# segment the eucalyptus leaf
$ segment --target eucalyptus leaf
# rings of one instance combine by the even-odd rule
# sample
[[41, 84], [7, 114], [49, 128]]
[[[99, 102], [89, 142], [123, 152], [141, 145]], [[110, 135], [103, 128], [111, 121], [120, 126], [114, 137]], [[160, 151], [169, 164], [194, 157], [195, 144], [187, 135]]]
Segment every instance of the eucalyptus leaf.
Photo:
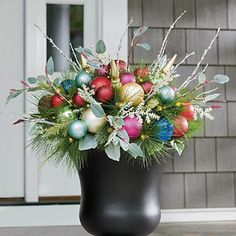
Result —
[[119, 161], [120, 159], [121, 154], [120, 151], [120, 145], [115, 145], [112, 143], [111, 143], [105, 148], [105, 152], [109, 158], [115, 161]]
[[127, 132], [125, 131], [127, 130], [122, 129], [121, 128], [118, 132], [119, 137], [126, 142], [129, 143], [130, 139]]
[[202, 73], [199, 73], [198, 77], [198, 81], [200, 84], [204, 84], [205, 80], [206, 82], [206, 77], [205, 73], [201, 72]]
[[206, 102], [213, 100], [219, 96], [220, 96], [220, 93], [215, 93], [217, 94], [211, 94], [206, 96], [204, 100]]
[[96, 53], [101, 54], [105, 53], [106, 49], [106, 46], [103, 40], [100, 39], [100, 41], [99, 39], [96, 45]]
[[61, 79], [57, 78], [53, 81], [53, 85], [57, 87], [59, 85], [60, 81], [60, 80]]
[[164, 67], [167, 63], [167, 55], [165, 54], [161, 59], [159, 63], [159, 68], [161, 69], [165, 68]]
[[215, 75], [213, 79], [214, 82], [220, 84], [224, 84], [228, 82], [229, 81], [229, 77], [225, 75], [217, 74], [219, 75]]
[[127, 142], [120, 139], [120, 144], [121, 148], [125, 151], [128, 151], [129, 147], [129, 143], [127, 143]]
[[97, 147], [98, 143], [95, 135], [89, 134], [86, 135], [86, 136], [79, 141], [79, 150], [82, 151], [91, 149], [95, 149]]
[[129, 143], [129, 148], [128, 150], [131, 155], [135, 158], [139, 156], [142, 157], [144, 157], [144, 154], [140, 147], [140, 146], [135, 143], [131, 143], [130, 145]]
[[53, 75], [54, 71], [54, 62], [52, 57], [50, 57], [47, 62], [46, 68], [47, 66], [47, 72], [49, 75]]
[[185, 147], [185, 145], [183, 141], [179, 140], [175, 139], [177, 140], [172, 140], [171, 142], [171, 146], [177, 151], [178, 155], [181, 155]]
[[148, 51], [151, 49], [150, 45], [147, 43], [140, 43], [142, 44], [137, 44], [137, 46], [143, 48]]
[[86, 64], [95, 69], [100, 69], [100, 67], [101, 63], [93, 61], [89, 61], [89, 59], [86, 63]]
[[26, 90], [24, 89], [19, 89], [21, 90], [17, 90], [13, 92], [10, 92], [10, 93], [6, 100], [6, 105], [10, 100], [15, 98], [21, 94]]
[[118, 126], [123, 126], [125, 124], [123, 118], [119, 118], [121, 117], [114, 119], [114, 124]]
[[37, 75], [37, 79], [39, 82], [43, 82], [47, 81], [47, 77], [43, 75], [39, 75], [38, 77]]
[[30, 77], [26, 80], [31, 84], [33, 84], [37, 83], [37, 79], [34, 77]]
[[88, 48], [84, 48], [80, 47], [79, 48], [75, 48], [75, 51], [79, 52], [77, 53], [82, 53], [88, 56], [94, 56], [93, 52], [89, 49]]
[[92, 103], [91, 102], [90, 107], [92, 111], [96, 117], [100, 118], [105, 116], [105, 113], [101, 105], [97, 103]]
[[148, 27], [147, 26], [143, 26], [139, 28], [134, 31], [134, 38], [139, 36], [143, 34], [143, 33], [147, 31]]

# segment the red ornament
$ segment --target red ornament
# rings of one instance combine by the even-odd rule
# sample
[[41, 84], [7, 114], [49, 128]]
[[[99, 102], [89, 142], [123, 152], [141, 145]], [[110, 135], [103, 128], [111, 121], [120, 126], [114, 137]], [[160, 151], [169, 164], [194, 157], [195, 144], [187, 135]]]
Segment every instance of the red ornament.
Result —
[[[117, 66], [118, 70], [126, 70], [127, 66], [126, 62], [122, 60], [115, 60], [115, 62]], [[110, 71], [111, 67], [111, 63], [109, 63], [108, 66], [108, 71]]]
[[179, 138], [184, 136], [187, 133], [188, 129], [188, 123], [187, 119], [182, 116], [178, 116], [178, 118], [177, 116], [174, 122], [174, 128], [173, 137]]
[[79, 107], [83, 107], [84, 105], [84, 101], [82, 97], [78, 94], [76, 94], [78, 93], [74, 94], [72, 98], [73, 104], [74, 104]]
[[143, 89], [145, 94], [148, 94], [150, 91], [151, 93], [151, 91], [153, 88], [153, 83], [149, 81], [146, 81], [140, 84], [141, 85]]
[[183, 110], [180, 114], [180, 116], [182, 116], [188, 120], [188, 121], [192, 121], [194, 119], [195, 115], [195, 111], [193, 105], [190, 105], [192, 104], [187, 102], [183, 104], [184, 106]]
[[97, 91], [95, 95], [97, 100], [100, 102], [106, 103], [107, 102], [111, 101], [113, 97], [113, 92], [112, 88], [108, 86], [103, 86], [105, 87], [100, 87]]
[[63, 102], [64, 100], [65, 99], [57, 94], [56, 94], [52, 96], [51, 101], [51, 106], [54, 108], [60, 106]]
[[136, 77], [143, 78], [147, 76], [148, 74], [148, 68], [146, 67], [140, 67], [142, 68], [137, 68], [134, 70], [134, 74]]
[[110, 80], [109, 80], [105, 77], [97, 77], [91, 81], [90, 86], [92, 89], [93, 87], [95, 92], [100, 88], [105, 86], [107, 87], [111, 87], [111, 83]]

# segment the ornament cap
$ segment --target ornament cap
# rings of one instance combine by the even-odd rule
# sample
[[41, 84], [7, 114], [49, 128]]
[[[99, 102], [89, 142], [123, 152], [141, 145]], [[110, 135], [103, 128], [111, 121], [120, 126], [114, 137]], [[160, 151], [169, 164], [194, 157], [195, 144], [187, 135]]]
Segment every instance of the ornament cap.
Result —
[[165, 66], [162, 70], [163, 73], [165, 74], [169, 73], [176, 60], [177, 56], [177, 54], [175, 54]]

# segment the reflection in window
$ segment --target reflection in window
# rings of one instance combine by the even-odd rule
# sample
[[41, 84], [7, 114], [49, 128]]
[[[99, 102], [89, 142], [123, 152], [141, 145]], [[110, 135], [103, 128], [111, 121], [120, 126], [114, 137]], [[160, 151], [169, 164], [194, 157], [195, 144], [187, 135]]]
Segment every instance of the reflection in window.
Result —
[[[70, 55], [72, 57], [69, 46], [69, 42], [75, 47], [83, 46], [83, 5], [52, 4], [47, 4], [47, 35], [53, 39], [55, 43], [66, 55]], [[47, 43], [47, 59], [51, 56], [53, 57], [55, 64], [55, 71], [62, 71], [68, 67], [66, 61], [55, 48], [52, 48], [51, 44]]]

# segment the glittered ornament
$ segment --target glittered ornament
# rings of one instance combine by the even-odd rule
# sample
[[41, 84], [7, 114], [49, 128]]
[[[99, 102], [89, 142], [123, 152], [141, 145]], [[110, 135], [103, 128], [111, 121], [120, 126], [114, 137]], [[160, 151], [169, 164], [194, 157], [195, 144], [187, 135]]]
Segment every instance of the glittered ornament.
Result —
[[188, 120], [186, 121], [192, 121], [194, 119], [195, 115], [195, 111], [193, 105], [191, 105], [191, 104], [187, 102], [183, 104], [183, 109], [180, 114], [180, 116], [182, 116]]
[[93, 79], [90, 84], [90, 87], [94, 89], [95, 92], [100, 88], [104, 86], [106, 86], [110, 87], [111, 85], [111, 81], [109, 80], [105, 77], [97, 77]]
[[71, 123], [70, 124], [67, 129], [68, 134], [73, 138], [76, 139], [80, 139], [84, 137], [86, 135], [87, 131], [87, 126], [85, 122], [81, 120], [76, 120]]
[[104, 87], [100, 87], [97, 91], [95, 95], [97, 101], [104, 103], [111, 101], [113, 97], [113, 92], [112, 88], [107, 86], [102, 86]]
[[84, 101], [82, 97], [77, 93], [76, 93], [72, 96], [72, 100], [73, 104], [77, 106], [78, 107], [83, 107], [84, 105]]
[[106, 122], [106, 118], [104, 117], [99, 118], [95, 116], [91, 109], [87, 109], [83, 114], [82, 116], [82, 120], [84, 120], [88, 128], [88, 131], [92, 133], [95, 133], [104, 126]]
[[122, 86], [119, 91], [120, 97], [120, 101], [123, 103], [133, 102], [132, 103], [133, 106], [137, 106], [143, 101], [144, 97], [144, 92], [142, 88], [139, 84], [132, 82], [130, 83], [128, 83]]
[[75, 82], [73, 80], [67, 79], [63, 81], [62, 80], [61, 84], [60, 84], [63, 90], [67, 95], [75, 93], [75, 92], [77, 89], [75, 85]]
[[147, 94], [151, 92], [152, 90], [154, 85], [153, 84], [151, 81], [146, 81], [140, 84], [141, 85], [143, 89], [145, 94]]
[[172, 124], [166, 119], [165, 118], [161, 118], [161, 119], [156, 121], [155, 124], [158, 128], [158, 132], [156, 134], [156, 138], [164, 142], [165, 142], [171, 139], [173, 132], [174, 129]]
[[135, 82], [135, 77], [129, 72], [122, 72], [120, 75], [120, 81], [122, 85], [132, 82]]
[[146, 67], [142, 67], [140, 68], [136, 68], [134, 71], [134, 75], [139, 78], [143, 78], [147, 76], [149, 71], [148, 72], [148, 68]]
[[187, 119], [182, 116], [179, 116], [175, 118], [174, 123], [174, 128], [173, 137], [179, 138], [184, 136], [188, 131], [188, 123]]
[[52, 96], [51, 99], [51, 107], [55, 108], [59, 106], [63, 103], [64, 99], [64, 98], [57, 94], [56, 94]]
[[86, 71], [82, 70], [83, 71], [79, 72], [75, 78], [75, 83], [77, 87], [81, 87], [83, 85], [87, 85], [85, 86], [89, 85], [89, 84], [92, 80], [92, 76], [88, 73]]
[[75, 120], [77, 118], [77, 114], [68, 106], [64, 106], [66, 107], [61, 107], [63, 108], [59, 109], [57, 119], [60, 123], [61, 122], [71, 120]]
[[173, 101], [175, 96], [175, 93], [173, 89], [169, 86], [164, 86], [160, 88], [159, 92], [159, 96], [160, 100], [164, 103], [169, 103]]
[[122, 128], [125, 130], [130, 138], [138, 138], [140, 136], [142, 128], [142, 126], [138, 118], [136, 117], [125, 117], [124, 120], [124, 124]]
[[51, 108], [51, 100], [52, 96], [50, 95], [45, 95], [41, 97], [38, 103], [38, 109], [40, 113], [46, 110]]
[[102, 65], [102, 67], [101, 65], [99, 69], [95, 69], [95, 72], [94, 72], [96, 76], [106, 76], [108, 71], [108, 69], [106, 65]]

